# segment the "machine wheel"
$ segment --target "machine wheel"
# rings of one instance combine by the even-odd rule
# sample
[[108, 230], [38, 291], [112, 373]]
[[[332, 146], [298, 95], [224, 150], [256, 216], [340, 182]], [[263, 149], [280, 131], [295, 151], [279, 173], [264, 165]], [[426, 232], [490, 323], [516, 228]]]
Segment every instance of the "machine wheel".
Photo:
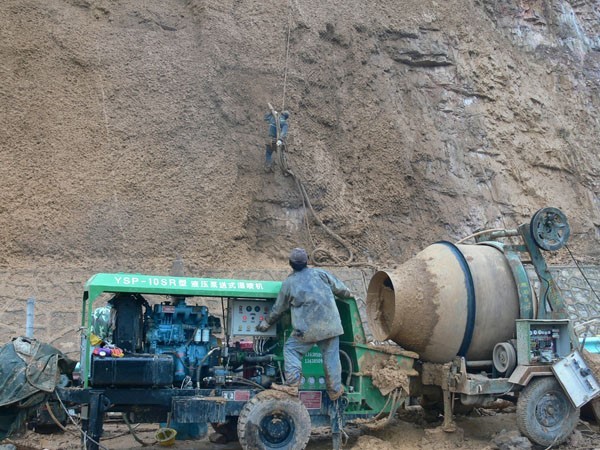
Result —
[[240, 444], [244, 450], [269, 450], [274, 449], [301, 450], [305, 448], [310, 437], [311, 429], [310, 417], [305, 407], [298, 399], [281, 392], [268, 390], [261, 392], [245, 404], [240, 414], [237, 428]]
[[560, 209], [549, 207], [538, 210], [532, 218], [530, 225], [530, 229], [533, 239], [538, 247], [544, 250], [551, 251], [555, 251], [561, 248], [567, 243], [570, 233], [570, 228], [565, 214]]
[[210, 423], [215, 432], [221, 434], [224, 438], [225, 441], [230, 442], [237, 440], [237, 421], [238, 423], [237, 417], [228, 417], [226, 423]]
[[504, 374], [504, 377], [510, 377], [510, 376], [516, 367], [517, 363], [517, 357], [516, 352], [512, 344], [508, 342], [502, 342], [497, 344], [496, 344], [493, 350], [493, 365], [499, 373]]
[[532, 380], [522, 391], [517, 402], [517, 424], [521, 432], [532, 441], [543, 446], [559, 445], [567, 439], [574, 430], [579, 420], [579, 409], [572, 406], [563, 389], [554, 377], [544, 377]]

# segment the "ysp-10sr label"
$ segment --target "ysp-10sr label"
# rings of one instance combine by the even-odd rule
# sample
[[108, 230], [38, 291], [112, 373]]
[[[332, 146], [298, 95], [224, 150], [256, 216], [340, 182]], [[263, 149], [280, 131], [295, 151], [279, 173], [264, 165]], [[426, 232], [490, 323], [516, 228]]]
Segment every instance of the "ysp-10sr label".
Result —
[[176, 278], [154, 277], [117, 276], [116, 276], [114, 278], [116, 284], [126, 286], [144, 286], [194, 288], [221, 289], [246, 289], [263, 290], [265, 286], [260, 282], [234, 281], [226, 281], [199, 279]]

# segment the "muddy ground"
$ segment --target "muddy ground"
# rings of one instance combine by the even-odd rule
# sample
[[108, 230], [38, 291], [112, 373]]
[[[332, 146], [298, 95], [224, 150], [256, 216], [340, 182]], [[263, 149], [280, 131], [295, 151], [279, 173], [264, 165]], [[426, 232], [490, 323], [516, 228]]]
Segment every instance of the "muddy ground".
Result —
[[[437, 423], [426, 423], [419, 408], [399, 412], [398, 417], [388, 423], [385, 419], [370, 424], [350, 425], [346, 427], [350, 438], [344, 448], [356, 450], [377, 450], [458, 449], [475, 450], [500, 448], [493, 441], [500, 442], [498, 438], [516, 430], [514, 406], [499, 410], [477, 409], [467, 416], [456, 416], [458, 430], [454, 433], [444, 433]], [[74, 450], [79, 448], [74, 426], [68, 426], [69, 434], [41, 435], [29, 432], [24, 437], [12, 440], [21, 450], [38, 449], [51, 449]], [[576, 431], [568, 442], [556, 448], [561, 449], [590, 449], [600, 448], [600, 427], [596, 424], [582, 421]], [[129, 434], [125, 424], [110, 423], [105, 426], [105, 437], [102, 444], [111, 450], [142, 448]], [[203, 449], [208, 450], [241, 450], [237, 442], [225, 444], [215, 444], [205, 438], [199, 441], [176, 441], [171, 448], [179, 450]], [[136, 434], [143, 442], [151, 444], [143, 448], [159, 450], [167, 447], [152, 444], [158, 425], [142, 424], [136, 427]], [[312, 434], [307, 450], [326, 450], [331, 448], [330, 437], [326, 429], [318, 429]], [[544, 449], [539, 446], [533, 446], [534, 449]]]

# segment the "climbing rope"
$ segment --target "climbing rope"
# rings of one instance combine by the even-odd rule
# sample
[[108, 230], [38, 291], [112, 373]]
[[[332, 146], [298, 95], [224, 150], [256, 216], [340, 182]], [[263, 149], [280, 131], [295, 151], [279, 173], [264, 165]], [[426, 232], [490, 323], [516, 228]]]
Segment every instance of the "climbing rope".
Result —
[[[316, 265], [341, 266], [367, 266], [376, 267], [371, 264], [365, 263], [353, 262], [354, 254], [345, 240], [323, 223], [317, 214], [312, 205], [303, 183], [299, 176], [292, 171], [288, 164], [285, 152], [287, 146], [283, 145], [278, 153], [280, 166], [285, 176], [291, 176], [294, 180], [302, 200], [304, 212], [304, 220], [310, 244], [312, 248], [311, 257], [312, 262]], [[327, 249], [321, 246], [317, 246], [311, 234], [307, 211], [310, 211], [316, 223], [332, 238], [341, 245], [347, 254], [345, 258], [337, 256]], [[287, 6], [288, 14], [287, 32], [284, 73], [282, 105], [281, 110], [285, 109], [287, 90], [287, 80], [289, 68], [290, 42], [292, 23], [292, 15], [291, 0], [288, 0]], [[278, 117], [275, 117], [277, 129], [277, 136], [279, 139], [279, 122]], [[269, 105], [272, 112], [273, 108]]]
[[288, 14], [288, 24], [286, 48], [285, 62], [284, 71], [283, 94], [282, 99], [282, 104], [281, 111], [285, 110], [286, 93], [287, 81], [288, 68], [289, 56], [289, 50], [291, 30], [291, 9], [290, 4], [291, 0], [288, 0], [287, 6]]
[[[325, 265], [328, 259], [334, 262], [334, 265], [342, 265], [346, 266], [352, 263], [354, 256], [352, 251], [347, 243], [336, 233], [331, 230], [319, 217], [311, 204], [310, 199], [301, 180], [290, 168], [284, 155], [284, 146], [279, 153], [280, 163], [282, 170], [285, 175], [291, 176], [294, 180], [301, 197], [305, 214], [304, 220], [311, 245], [313, 249], [311, 253], [311, 260], [316, 265]], [[314, 219], [317, 223], [326, 233], [340, 244], [344, 248], [348, 255], [345, 259], [340, 258], [324, 248], [317, 246], [310, 232], [310, 226], [307, 215], [307, 209], [311, 213]]]

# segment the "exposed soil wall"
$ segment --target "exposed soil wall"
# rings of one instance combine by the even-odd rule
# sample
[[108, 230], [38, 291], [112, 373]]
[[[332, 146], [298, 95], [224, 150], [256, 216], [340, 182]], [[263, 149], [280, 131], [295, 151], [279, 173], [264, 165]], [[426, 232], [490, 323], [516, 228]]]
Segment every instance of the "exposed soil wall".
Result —
[[547, 204], [565, 209], [573, 227], [572, 247], [579, 258], [593, 262], [600, 256], [599, 227], [598, 89], [600, 48], [598, 12], [594, 1], [396, 1], [359, 2], [191, 0], [164, 1], [100, 0], [5, 0], [0, 6], [0, 189], [0, 265], [7, 268], [117, 267], [124, 270], [148, 271], [167, 266], [177, 252], [197, 267], [275, 267], [283, 263], [290, 246], [324, 245], [343, 257], [345, 251], [311, 224], [312, 244], [305, 227], [302, 201], [291, 178], [262, 172], [266, 128], [262, 118], [268, 101], [292, 111], [288, 161], [302, 179], [319, 217], [346, 241], [359, 260], [386, 265], [401, 262], [437, 238], [456, 239], [482, 227], [515, 226]]

